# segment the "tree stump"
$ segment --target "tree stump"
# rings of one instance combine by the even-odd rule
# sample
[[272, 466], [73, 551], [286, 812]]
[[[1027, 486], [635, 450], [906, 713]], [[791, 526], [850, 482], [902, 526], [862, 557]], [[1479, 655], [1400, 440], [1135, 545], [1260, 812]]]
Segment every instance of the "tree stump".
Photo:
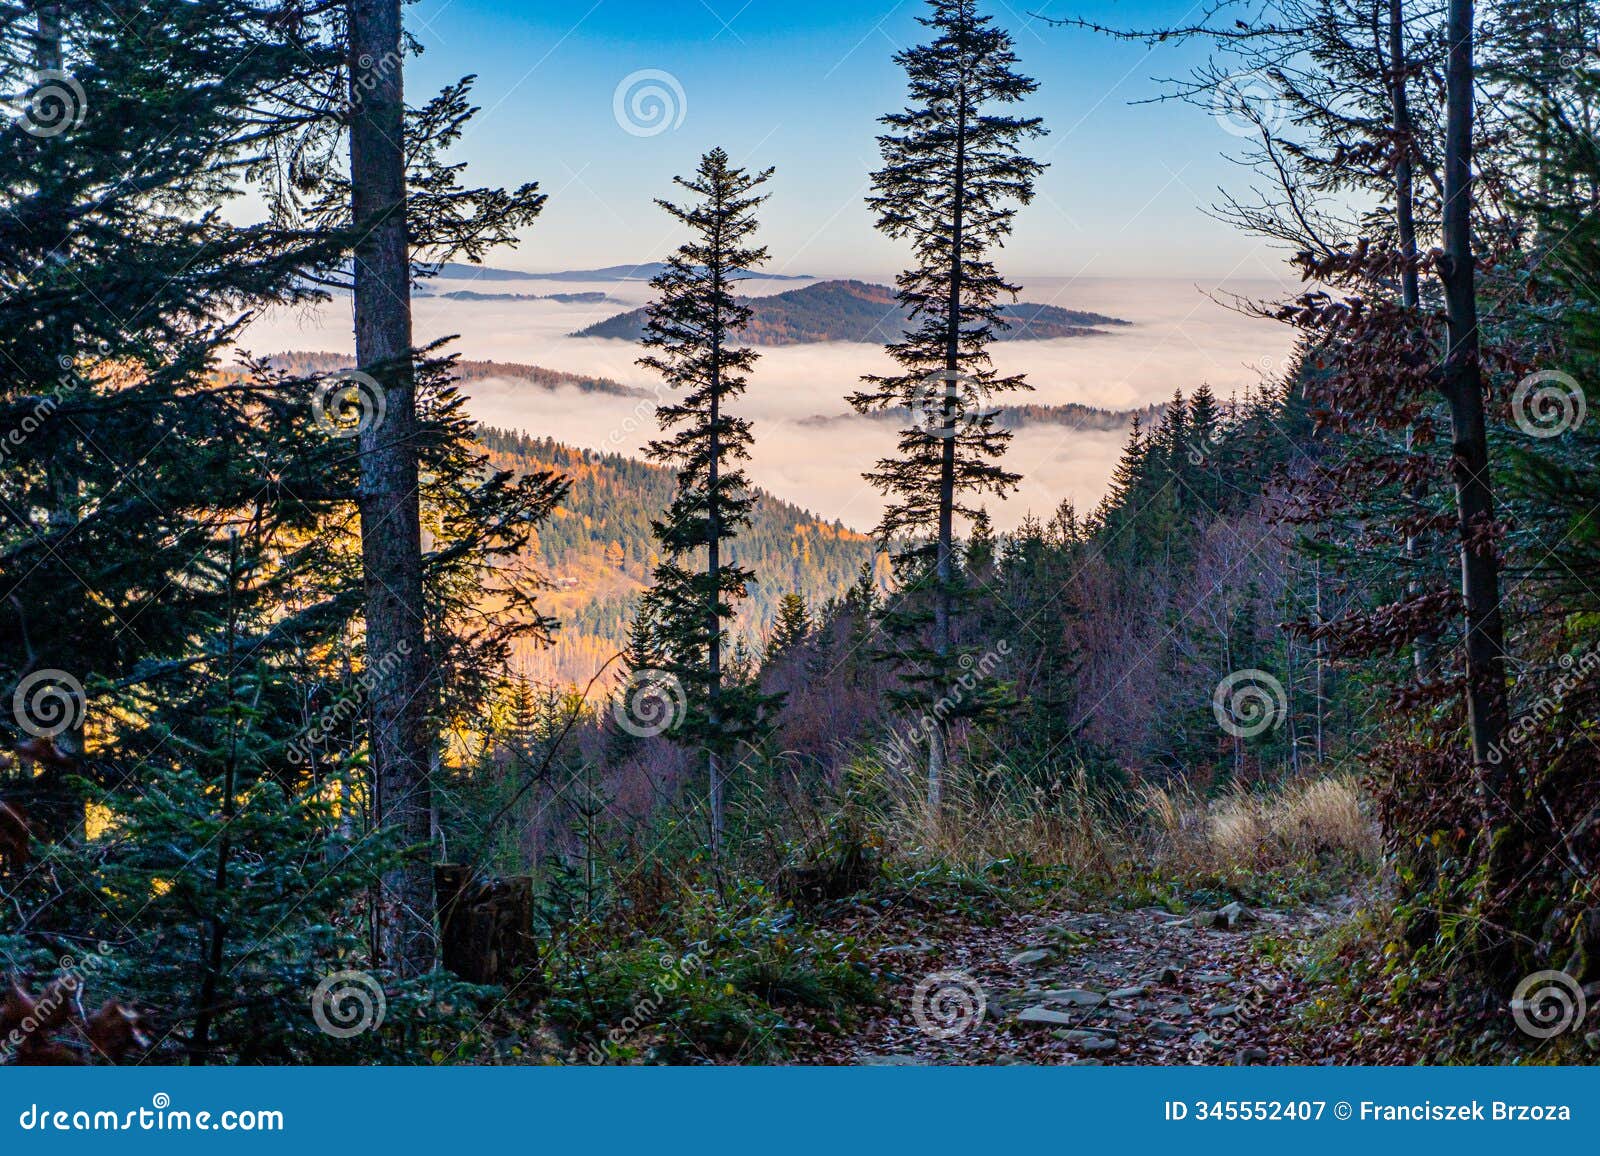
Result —
[[521, 978], [516, 973], [537, 963], [537, 945], [532, 933], [533, 911], [533, 881], [531, 877], [492, 878], [474, 877], [470, 866], [442, 863], [434, 868], [441, 937], [442, 965], [470, 983], [507, 986]]

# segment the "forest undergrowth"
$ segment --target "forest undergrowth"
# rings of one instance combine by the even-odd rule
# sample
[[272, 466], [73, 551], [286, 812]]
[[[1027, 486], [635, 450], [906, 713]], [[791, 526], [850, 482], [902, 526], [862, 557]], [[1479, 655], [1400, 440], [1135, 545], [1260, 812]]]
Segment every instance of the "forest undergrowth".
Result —
[[[1256, 924], [1259, 911], [1290, 912], [1378, 889], [1378, 838], [1356, 785], [1349, 778], [1308, 777], [1268, 790], [1233, 790], [1209, 799], [1182, 788], [1147, 787], [1092, 792], [1081, 774], [1026, 794], [1004, 791], [984, 775], [955, 775], [936, 824], [912, 780], [868, 758], [849, 763], [826, 805], [780, 820], [764, 799], [730, 799], [732, 853], [717, 865], [702, 855], [677, 856], [673, 844], [694, 838], [696, 815], [683, 812], [663, 820], [624, 854], [550, 875], [544, 916], [549, 931], [539, 973], [509, 993], [485, 1030], [501, 1036], [486, 1053], [511, 1062], [768, 1062], [829, 1055], [884, 1015], [913, 1019], [902, 988], [931, 972], [961, 943], [1005, 940], [1009, 925], [1067, 914], [1157, 909], [1183, 923], [1225, 926], [1234, 909]], [[524, 1019], [511, 1009], [536, 993], [539, 1012]], [[1313, 943], [1296, 937], [1296, 953], [1311, 953]]]

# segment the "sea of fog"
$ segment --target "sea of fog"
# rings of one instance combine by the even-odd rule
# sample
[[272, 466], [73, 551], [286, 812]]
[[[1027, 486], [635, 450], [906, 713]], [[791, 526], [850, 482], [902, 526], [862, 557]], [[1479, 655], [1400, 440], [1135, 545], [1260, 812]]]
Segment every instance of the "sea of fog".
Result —
[[[1126, 409], [1158, 402], [1207, 382], [1224, 401], [1279, 371], [1292, 339], [1287, 327], [1246, 315], [1230, 305], [1232, 297], [1269, 298], [1283, 287], [1262, 280], [1215, 283], [1158, 279], [1026, 278], [1023, 300], [1105, 313], [1134, 323], [1099, 336], [999, 343], [993, 348], [997, 370], [1026, 373], [1035, 391], [1017, 400]], [[759, 486], [824, 516], [864, 530], [876, 523], [881, 499], [860, 477], [861, 470], [894, 450], [894, 426], [866, 419], [808, 424], [804, 419], [848, 414], [844, 398], [861, 374], [890, 368], [879, 346], [855, 343], [824, 343], [764, 349], [741, 408], [755, 421], [755, 452], [748, 471]], [[573, 338], [566, 334], [646, 301], [650, 289], [645, 282], [457, 281], [438, 279], [426, 286], [434, 295], [468, 287], [479, 292], [537, 294], [602, 291], [614, 300], [597, 305], [540, 301], [462, 301], [423, 296], [414, 301], [415, 338], [419, 343], [454, 334], [463, 358], [528, 363], [655, 389], [655, 376], [633, 364], [639, 347], [619, 340]], [[583, 447], [634, 454], [654, 432], [652, 401], [490, 380], [470, 384], [470, 408], [478, 420]], [[998, 527], [1012, 528], [1030, 511], [1045, 518], [1064, 499], [1086, 511], [1101, 497], [1125, 436], [1122, 432], [1077, 431], [1043, 424], [1017, 431], [1006, 463], [1024, 476], [1020, 490], [1005, 501], [987, 501]], [[348, 352], [354, 347], [348, 296], [309, 309], [277, 310], [254, 321], [241, 344], [257, 355], [297, 349]], [[805, 284], [799, 281], [749, 282], [753, 293], [778, 292]]]

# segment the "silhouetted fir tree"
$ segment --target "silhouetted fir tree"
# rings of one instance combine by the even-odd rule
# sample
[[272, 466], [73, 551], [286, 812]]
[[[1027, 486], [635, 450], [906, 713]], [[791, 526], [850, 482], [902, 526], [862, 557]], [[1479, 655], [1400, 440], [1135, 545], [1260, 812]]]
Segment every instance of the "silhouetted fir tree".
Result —
[[[1028, 388], [1021, 375], [998, 377], [987, 352], [1000, 327], [1002, 297], [1014, 300], [1019, 288], [1002, 278], [988, 256], [1009, 235], [1017, 205], [1031, 201], [1034, 179], [1044, 166], [1020, 152], [1022, 142], [1043, 135], [1040, 118], [1008, 116], [997, 110], [1025, 99], [1038, 84], [1017, 72], [1011, 37], [978, 13], [975, 0], [930, 0], [931, 14], [918, 18], [935, 39], [893, 57], [908, 75], [910, 106], [879, 119], [889, 131], [878, 138], [884, 166], [873, 174], [874, 194], [868, 200], [885, 235], [910, 241], [916, 262], [896, 278], [897, 296], [910, 315], [911, 330], [885, 347], [901, 372], [868, 378], [850, 400], [859, 412], [909, 408], [913, 423], [900, 434], [899, 457], [884, 459], [865, 476], [890, 498], [877, 532], [885, 542], [897, 543], [896, 577], [901, 586], [884, 619], [904, 682], [894, 701], [905, 709], [925, 712], [946, 696], [965, 670], [954, 627], [967, 593], [955, 557], [954, 519], [976, 515], [964, 496], [987, 491], [1004, 497], [1020, 480], [998, 463], [1010, 437], [983, 408], [985, 396]], [[946, 719], [982, 716], [995, 708], [1004, 695], [988, 685], [928, 722], [928, 801], [937, 809], [946, 759]]]
[[809, 637], [813, 628], [813, 623], [804, 598], [799, 593], [788, 593], [780, 599], [778, 615], [767, 648], [767, 658], [773, 658], [803, 645]]
[[1165, 471], [1176, 481], [1181, 484], [1187, 464], [1190, 447], [1189, 440], [1191, 433], [1187, 403], [1181, 388], [1177, 388], [1164, 411], [1156, 432], [1156, 438]]
[[1208, 384], [1201, 383], [1189, 400], [1189, 442], [1185, 472], [1189, 487], [1208, 513], [1222, 513], [1222, 472], [1215, 467], [1222, 434], [1222, 411]]
[[682, 396], [656, 408], [663, 436], [648, 445], [650, 459], [677, 469], [678, 488], [664, 518], [652, 524], [663, 555], [646, 598], [662, 669], [681, 680], [688, 710], [672, 734], [706, 753], [711, 849], [718, 851], [723, 831], [723, 768], [739, 743], [753, 738], [769, 699], [748, 682], [728, 679], [723, 666], [727, 624], [754, 574], [728, 557], [726, 546], [748, 522], [754, 499], [741, 463], [749, 458], [751, 422], [728, 411], [743, 391], [758, 354], [735, 343], [752, 310], [736, 294], [743, 273], [766, 262], [767, 249], [748, 244], [758, 227], [755, 210], [766, 197], [757, 191], [773, 170], [752, 173], [732, 165], [720, 147], [703, 155], [694, 177], [675, 180], [697, 199], [686, 205], [656, 201], [692, 234], [651, 282], [656, 294], [649, 307], [644, 344], [653, 351], [638, 363], [657, 372]]
[[1106, 492], [1096, 507], [1092, 520], [1097, 526], [1108, 527], [1121, 519], [1138, 486], [1144, 457], [1146, 436], [1141, 418], [1136, 414], [1130, 426], [1129, 435], [1108, 482]]
[[996, 557], [996, 545], [992, 522], [985, 510], [979, 509], [973, 519], [966, 546], [965, 563], [967, 574], [979, 582], [985, 581], [992, 573]]

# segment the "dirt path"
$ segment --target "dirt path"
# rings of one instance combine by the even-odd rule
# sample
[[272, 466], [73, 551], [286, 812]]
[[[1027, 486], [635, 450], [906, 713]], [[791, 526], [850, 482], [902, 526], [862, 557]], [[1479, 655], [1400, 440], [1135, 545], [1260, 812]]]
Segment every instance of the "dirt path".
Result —
[[1282, 1027], [1287, 1012], [1306, 995], [1292, 962], [1308, 942], [1348, 918], [1353, 904], [1347, 899], [1288, 911], [1253, 910], [1232, 905], [1219, 911], [1179, 917], [1158, 909], [1013, 914], [987, 929], [965, 921], [871, 915], [877, 960], [892, 977], [888, 1002], [845, 1038], [819, 1036], [796, 1057], [800, 1062], [856, 1064], [1209, 1064], [1318, 1062], [1301, 1054]]

